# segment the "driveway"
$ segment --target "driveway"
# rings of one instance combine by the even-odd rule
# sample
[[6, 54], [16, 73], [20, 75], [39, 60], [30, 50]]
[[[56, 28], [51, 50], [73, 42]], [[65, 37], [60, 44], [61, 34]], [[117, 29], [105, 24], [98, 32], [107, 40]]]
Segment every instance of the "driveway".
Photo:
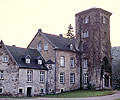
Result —
[[95, 97], [81, 98], [40, 98], [40, 97], [32, 99], [26, 99], [22, 98], [24, 99], [14, 98], [0, 98], [0, 100], [113, 100], [117, 98], [120, 98], [120, 92], [116, 92], [116, 94], [104, 96], [99, 97]]

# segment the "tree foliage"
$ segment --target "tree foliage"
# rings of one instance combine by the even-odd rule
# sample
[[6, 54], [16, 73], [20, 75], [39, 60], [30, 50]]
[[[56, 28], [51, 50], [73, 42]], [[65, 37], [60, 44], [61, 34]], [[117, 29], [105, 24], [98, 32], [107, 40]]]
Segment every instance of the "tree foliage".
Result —
[[68, 32], [65, 34], [67, 38], [74, 38], [75, 37], [73, 33], [73, 28], [71, 24], [68, 26]]
[[112, 76], [113, 88], [116, 89], [120, 89], [120, 47], [112, 47], [112, 52], [111, 50], [112, 58], [113, 58], [112, 61]]

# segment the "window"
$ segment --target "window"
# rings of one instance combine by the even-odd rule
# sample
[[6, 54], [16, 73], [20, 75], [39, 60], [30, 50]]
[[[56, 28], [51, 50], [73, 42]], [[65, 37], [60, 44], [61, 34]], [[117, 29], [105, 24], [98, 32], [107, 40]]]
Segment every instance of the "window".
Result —
[[106, 19], [105, 16], [102, 16], [102, 20], [104, 24], [106, 23]]
[[109, 20], [106, 16], [102, 16], [102, 23], [105, 24], [109, 24]]
[[64, 92], [64, 88], [61, 88], [60, 91], [62, 94]]
[[40, 93], [45, 93], [45, 89], [41, 88], [40, 91]]
[[75, 60], [72, 56], [70, 59], [70, 65], [73, 69], [75, 66]]
[[83, 78], [84, 77], [83, 83], [84, 82], [85, 84], [88, 83], [88, 74], [86, 74], [88, 73], [84, 74]]
[[48, 49], [48, 43], [45, 43], [44, 46], [44, 50], [47, 51]]
[[87, 68], [88, 66], [88, 60], [86, 59], [82, 59], [82, 66], [83, 68]]
[[40, 73], [40, 82], [45, 82], [45, 73], [46, 72], [42, 71]]
[[27, 71], [27, 80], [28, 82], [32, 82], [33, 72], [31, 71]]
[[61, 72], [60, 75], [60, 83], [64, 83], [64, 72]]
[[60, 58], [60, 66], [65, 66], [65, 58], [66, 57], [62, 56]]
[[25, 61], [25, 63], [30, 63], [30, 59], [28, 58], [26, 58]]
[[0, 79], [3, 79], [3, 71], [0, 71]]
[[73, 50], [73, 46], [74, 45], [70, 44], [70, 50]]
[[75, 73], [70, 73], [70, 83], [75, 83]]
[[0, 94], [3, 94], [3, 87], [0, 87]]
[[8, 62], [8, 57], [3, 57], [3, 62], [6, 63]]
[[19, 86], [18, 93], [24, 93], [24, 88], [20, 87]]
[[37, 49], [40, 53], [41, 49], [41, 43], [39, 43], [37, 47]]
[[81, 31], [81, 38], [85, 38], [89, 37], [89, 33], [88, 30], [84, 30], [86, 31]]
[[85, 16], [83, 20], [83, 22], [84, 24], [89, 23], [90, 17], [89, 16]]
[[38, 64], [42, 65], [40, 64], [42, 64], [42, 60], [40, 59], [38, 59]]

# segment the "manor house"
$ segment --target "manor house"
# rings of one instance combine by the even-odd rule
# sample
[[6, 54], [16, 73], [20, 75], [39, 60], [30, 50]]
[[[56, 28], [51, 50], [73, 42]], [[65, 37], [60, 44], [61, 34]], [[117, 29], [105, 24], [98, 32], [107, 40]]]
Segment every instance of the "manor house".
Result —
[[53, 94], [79, 89], [87, 89], [91, 87], [97, 90], [102, 89], [111, 89], [112, 83], [111, 78], [112, 80], [111, 58], [111, 54], [110, 31], [110, 16], [113, 14], [109, 12], [100, 8], [93, 8], [80, 12], [75, 15], [76, 25], [76, 31], [75, 29], [76, 36], [74, 39], [68, 38], [64, 38], [62, 35], [58, 36], [52, 34], [44, 33], [40, 28], [30, 43], [27, 48], [22, 48], [14, 46], [16, 45], [11, 46], [5, 45], [3, 41], [0, 42], [0, 95], [24, 96], [33, 96], [47, 94]]

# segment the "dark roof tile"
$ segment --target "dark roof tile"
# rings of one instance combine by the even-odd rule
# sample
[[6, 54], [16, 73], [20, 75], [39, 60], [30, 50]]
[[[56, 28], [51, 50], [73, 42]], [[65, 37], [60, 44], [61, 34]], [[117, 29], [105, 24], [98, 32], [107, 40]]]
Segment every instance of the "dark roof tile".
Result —
[[[47, 67], [44, 65], [45, 61], [43, 57], [42, 57], [38, 51], [34, 49], [30, 49], [17, 47], [11, 46], [6, 46], [9, 51], [16, 61], [19, 67], [22, 68], [27, 68], [36, 69], [47, 70]], [[42, 59], [44, 63], [41, 65], [38, 64], [36, 60], [36, 58], [40, 58], [39, 57], [43, 58], [43, 59]], [[30, 64], [26, 64], [25, 61], [25, 57], [29, 55], [30, 57]]]
[[49, 38], [49, 40], [53, 45], [54, 43], [54, 46], [58, 49], [64, 50], [75, 51], [75, 50], [76, 49], [71, 50], [70, 47], [71, 43], [75, 49], [75, 46], [75, 39], [65, 38], [61, 36], [51, 35], [53, 34], [42, 33], [48, 40]]

